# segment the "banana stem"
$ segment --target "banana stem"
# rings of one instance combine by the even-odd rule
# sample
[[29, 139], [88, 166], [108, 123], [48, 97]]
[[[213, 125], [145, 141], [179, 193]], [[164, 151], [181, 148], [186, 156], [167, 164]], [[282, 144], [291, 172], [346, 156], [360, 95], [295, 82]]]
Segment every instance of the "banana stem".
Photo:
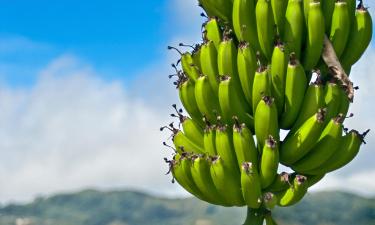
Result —
[[263, 225], [263, 223], [265, 212], [266, 210], [262, 208], [258, 209], [249, 208], [248, 206], [247, 211], [247, 216], [245, 221], [243, 225]]

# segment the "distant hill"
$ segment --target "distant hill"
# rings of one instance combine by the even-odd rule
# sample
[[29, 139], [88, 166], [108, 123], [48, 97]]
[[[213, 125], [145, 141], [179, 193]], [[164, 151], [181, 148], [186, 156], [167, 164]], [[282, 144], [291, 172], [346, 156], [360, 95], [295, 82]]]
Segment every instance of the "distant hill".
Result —
[[[213, 206], [193, 198], [183, 199], [170, 199], [154, 197], [140, 192], [120, 191], [103, 192], [92, 190], [87, 190], [81, 192], [69, 194], [61, 194], [46, 198], [38, 198], [29, 204], [21, 205], [8, 205], [0, 208], [0, 225], [119, 225], [239, 225], [243, 223], [246, 208], [228, 208]], [[300, 204], [290, 208], [276, 208], [274, 215], [280, 225], [375, 225], [375, 198], [369, 199], [342, 192], [321, 192], [308, 195]]]

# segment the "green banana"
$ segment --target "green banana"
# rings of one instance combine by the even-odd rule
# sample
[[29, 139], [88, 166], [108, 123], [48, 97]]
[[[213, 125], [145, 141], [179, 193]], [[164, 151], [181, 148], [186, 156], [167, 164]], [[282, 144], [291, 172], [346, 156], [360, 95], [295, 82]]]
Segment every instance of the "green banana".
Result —
[[325, 20], [325, 29], [326, 33], [330, 33], [331, 30], [332, 18], [336, 0], [325, 0], [321, 2], [322, 6], [322, 9]]
[[[200, 58], [201, 48], [201, 44], [197, 44], [193, 46], [190, 47], [193, 47], [192, 56], [193, 60], [193, 64], [189, 65], [192, 67], [195, 67], [195, 69], [198, 73], [199, 74], [198, 79], [201, 74], [201, 63]], [[180, 45], [183, 46], [182, 42]]]
[[255, 10], [255, 0], [234, 0], [233, 5], [232, 22], [234, 31], [238, 40], [242, 42], [248, 42], [252, 48], [252, 49], [256, 51], [260, 50], [256, 25]]
[[338, 112], [344, 115], [344, 117], [346, 117], [349, 110], [350, 104], [350, 100], [347, 95], [344, 89], [341, 88], [341, 95], [340, 100], [341, 98], [340, 106]]
[[301, 0], [289, 0], [288, 3], [285, 16], [285, 26], [284, 31], [285, 29], [284, 35], [282, 36], [285, 43], [288, 48], [289, 52], [294, 52], [299, 60], [301, 56], [302, 40], [303, 42], [304, 32], [305, 26], [303, 9]]
[[212, 179], [215, 186], [218, 191], [222, 196], [226, 200], [224, 201], [232, 205], [237, 206], [241, 206], [245, 205], [241, 190], [240, 175], [238, 170], [234, 171], [234, 173], [232, 169], [225, 166], [223, 160], [218, 155], [217, 157], [213, 157], [210, 170]]
[[347, 2], [343, 1], [336, 1], [332, 17], [332, 22], [330, 34], [329, 38], [331, 41], [337, 57], [340, 57], [345, 49], [346, 44], [349, 36], [350, 29], [350, 25], [351, 21], [350, 20]]
[[[213, 42], [216, 49], [218, 49], [220, 44], [222, 40], [222, 31], [219, 24], [217, 19], [212, 17], [205, 23], [204, 28], [205, 26], [205, 39], [206, 39]], [[201, 59], [202, 61], [202, 57], [201, 55]]]
[[[349, 26], [352, 26], [353, 22], [354, 24], [355, 19], [356, 9], [357, 5], [356, 4], [357, 0], [342, 0], [340, 1], [345, 1], [347, 4], [348, 15], [350, 23]], [[363, 0], [360, 1], [363, 2]]]
[[218, 67], [219, 75], [222, 76], [227, 76], [234, 77], [234, 79], [237, 79], [237, 59], [236, 59], [238, 51], [233, 39], [230, 38], [226, 36], [224, 36], [223, 41], [220, 43], [218, 51]]
[[216, 144], [216, 126], [211, 124], [207, 122], [206, 128], [204, 129], [204, 133], [203, 137], [204, 141], [204, 148], [206, 153], [211, 156], [217, 155]]
[[203, 137], [203, 130], [201, 126], [189, 117], [183, 116], [183, 118], [181, 118], [180, 122], [182, 125], [183, 131], [187, 138], [197, 145], [203, 148], [204, 144]]
[[247, 206], [251, 208], [255, 209], [260, 207], [262, 202], [262, 196], [260, 179], [258, 173], [258, 172], [255, 166], [253, 166], [251, 162], [244, 162], [242, 166], [241, 173], [241, 185], [243, 197]]
[[315, 114], [318, 110], [320, 108], [324, 106], [324, 88], [321, 82], [318, 78], [315, 82], [310, 84], [304, 96], [302, 105], [297, 119], [294, 124], [292, 130], [291, 128], [291, 132], [295, 132], [295, 130], [299, 128], [306, 120]]
[[340, 105], [342, 101], [342, 97], [346, 97], [342, 95], [342, 88], [337, 84], [333, 82], [328, 82], [326, 85], [325, 90], [325, 94], [324, 98], [325, 106], [327, 109], [326, 122], [327, 124], [330, 120], [330, 119], [338, 115], [340, 109]]
[[175, 180], [186, 190], [193, 195], [200, 199], [204, 201], [210, 202], [210, 199], [206, 198], [200, 191], [193, 181], [191, 176], [190, 169], [190, 167], [188, 173], [185, 172], [185, 167], [187, 167], [191, 166], [191, 161], [185, 153], [186, 156], [177, 154], [175, 157], [175, 159], [171, 161], [164, 160], [170, 164], [170, 170], [172, 173], [174, 180]]
[[334, 153], [338, 147], [340, 143], [343, 127], [342, 123], [344, 118], [342, 114], [337, 117], [332, 119], [331, 120], [324, 129], [319, 139], [313, 148], [301, 159], [292, 165], [293, 170], [302, 173], [306, 173], [306, 171], [312, 170], [320, 167], [322, 163], [329, 159]]
[[274, 103], [274, 99], [268, 96], [264, 96], [260, 102], [255, 112], [254, 129], [257, 140], [258, 150], [262, 151], [264, 146], [270, 135], [278, 142], [279, 140], [279, 135], [278, 116], [276, 106]]
[[284, 102], [285, 84], [288, 59], [285, 47], [279, 40], [278, 42], [274, 48], [272, 56], [271, 67], [271, 72], [270, 70], [272, 85], [272, 94], [275, 99], [275, 104], [276, 102], [277, 109], [279, 116], [280, 116], [283, 110]]
[[222, 205], [228, 205], [222, 197], [216, 188], [213, 182], [210, 172], [210, 164], [208, 160], [205, 156], [194, 155], [192, 158], [193, 162], [191, 168], [191, 174], [194, 182], [202, 194], [212, 202], [215, 202], [215, 204]]
[[266, 209], [270, 210], [274, 208], [277, 204], [277, 199], [276, 195], [271, 192], [267, 192], [263, 194], [263, 204]]
[[308, 170], [308, 174], [318, 174], [327, 173], [338, 169], [352, 161], [358, 153], [360, 149], [360, 146], [364, 143], [364, 139], [367, 134], [370, 130], [367, 130], [365, 133], [361, 134], [358, 131], [352, 130], [344, 136], [340, 141], [340, 144], [338, 148], [331, 157], [322, 164], [319, 168], [309, 171]]
[[238, 50], [236, 45], [234, 42], [234, 40], [226, 36], [224, 36], [223, 40], [220, 44], [218, 52], [218, 66], [219, 76], [223, 77], [227, 76], [231, 77], [235, 86], [235, 88], [240, 95], [242, 95], [238, 97], [242, 97], [243, 93], [240, 82], [238, 72], [237, 64], [237, 60]]
[[290, 61], [289, 61], [286, 75], [285, 90], [285, 99], [284, 110], [281, 116], [280, 123], [280, 127], [284, 129], [289, 129], [292, 127], [298, 116], [303, 102], [303, 98], [305, 94], [307, 83], [307, 79], [305, 74], [304, 69], [294, 54], [292, 53], [290, 57]]
[[257, 61], [255, 52], [253, 50], [247, 42], [243, 42], [239, 44], [237, 60], [238, 73], [242, 88], [243, 91], [246, 99], [249, 105], [252, 105], [252, 93], [254, 77], [255, 72], [257, 67], [256, 62]]
[[[173, 124], [170, 124], [170, 129], [173, 133], [172, 139], [178, 153], [182, 154], [184, 152], [191, 152], [199, 154], [201, 154], [205, 152], [203, 148], [203, 146], [200, 146], [196, 144], [181, 131], [173, 127]], [[168, 127], [164, 127], [162, 128], [166, 128]]]
[[302, 124], [302, 126], [292, 133], [290, 131], [284, 140], [281, 145], [280, 152], [280, 161], [285, 165], [291, 165], [300, 159], [309, 152], [319, 138], [321, 133], [324, 128], [325, 114], [325, 109], [319, 109], [319, 111], [308, 119], [307, 121]]
[[198, 1], [204, 10], [212, 17], [212, 16], [216, 16], [225, 21], [225, 22], [229, 22], [231, 21], [232, 7], [232, 1], [226, 0], [198, 0]]
[[300, 201], [306, 193], [308, 188], [308, 184], [307, 179], [305, 176], [300, 175], [296, 175], [295, 179], [294, 177], [293, 185], [284, 192], [280, 194], [278, 194], [278, 198], [279, 200], [278, 205], [282, 207], [290, 206]]
[[259, 165], [258, 164], [258, 152], [254, 141], [252, 132], [250, 130], [245, 124], [240, 124], [238, 121], [234, 124], [233, 129], [233, 142], [237, 160], [240, 170], [242, 165], [245, 162], [250, 162], [255, 166]]
[[305, 71], [309, 71], [314, 68], [317, 64], [320, 58], [323, 48], [324, 39], [325, 33], [325, 29], [324, 18], [321, 7], [320, 2], [312, 1], [309, 5], [307, 21], [307, 39], [303, 57], [303, 64]]
[[201, 114], [205, 115], [208, 119], [210, 121], [216, 121], [217, 115], [220, 114], [220, 108], [219, 103], [217, 97], [217, 95], [213, 92], [207, 76], [202, 76], [198, 78], [195, 84], [195, 94], [197, 105]]
[[279, 161], [279, 157], [278, 142], [270, 135], [265, 141], [261, 157], [260, 170], [260, 174], [259, 172], [261, 183], [262, 189], [267, 188], [274, 180], [277, 174], [278, 167]]
[[208, 41], [202, 45], [201, 49], [200, 62], [201, 60], [202, 73], [208, 77], [208, 80], [211, 86], [211, 88], [215, 96], [217, 96], [219, 81], [219, 76], [217, 60], [217, 51], [215, 47], [214, 42], [210, 41]]
[[190, 116], [191, 117], [192, 117], [194, 121], [198, 121], [198, 123], [203, 120], [202, 119], [202, 115], [199, 110], [196, 100], [195, 95], [195, 86], [194, 82], [189, 79], [187, 79], [179, 82], [178, 88], [179, 92], [179, 97], [184, 108]]
[[368, 11], [364, 6], [362, 2], [361, 2], [358, 7], [356, 11], [355, 19], [350, 32], [349, 40], [343, 53], [341, 57], [340, 56], [340, 61], [343, 67], [347, 71], [355, 63], [359, 60], [363, 53], [369, 45], [372, 37], [372, 32], [373, 26], [371, 17]]
[[168, 46], [168, 49], [171, 50], [171, 49], [175, 50], [179, 53], [181, 57], [179, 61], [181, 62], [181, 66], [184, 73], [193, 83], [197, 80], [200, 75], [199, 67], [195, 64], [197, 52], [193, 53], [193, 54], [189, 52], [182, 53], [180, 50], [174, 47], [170, 46]]
[[221, 111], [223, 117], [223, 121], [230, 125], [234, 124], [232, 119], [235, 115], [241, 123], [245, 123], [252, 130], [254, 125], [253, 117], [248, 113], [251, 112], [250, 107], [247, 103], [245, 98], [238, 90], [234, 82], [231, 77], [223, 76], [221, 81], [219, 85], [219, 90], [218, 94]]
[[323, 173], [324, 174], [313, 175], [309, 175], [305, 176], [307, 177], [308, 187], [310, 187], [314, 185], [324, 178], [325, 174]]
[[273, 46], [275, 35], [275, 23], [273, 17], [272, 8], [270, 0], [258, 0], [256, 6], [255, 12], [256, 18], [256, 22], [259, 44], [260, 44], [260, 48], [265, 57], [269, 60], [271, 60]]
[[226, 167], [231, 168], [235, 171], [239, 171], [238, 167], [236, 167], [237, 163], [236, 153], [234, 149], [234, 147], [232, 135], [232, 129], [228, 128], [228, 125], [223, 125], [219, 124], [221, 125], [217, 125], [216, 132], [216, 147], [217, 153], [220, 157]]
[[289, 189], [290, 184], [289, 180], [290, 178], [290, 174], [286, 172], [283, 172], [279, 174], [278, 173], [272, 184], [268, 186], [265, 190], [271, 192], [278, 192], [285, 191], [288, 187]]
[[277, 33], [281, 36], [283, 36], [284, 32], [284, 30], [285, 16], [288, 3], [288, 0], [271, 0], [271, 3], [274, 21], [277, 28]]
[[254, 78], [252, 96], [252, 102], [253, 112], [255, 113], [257, 107], [263, 96], [271, 96], [271, 80], [270, 69], [267, 67], [260, 65], [262, 66], [259, 66], [255, 73]]

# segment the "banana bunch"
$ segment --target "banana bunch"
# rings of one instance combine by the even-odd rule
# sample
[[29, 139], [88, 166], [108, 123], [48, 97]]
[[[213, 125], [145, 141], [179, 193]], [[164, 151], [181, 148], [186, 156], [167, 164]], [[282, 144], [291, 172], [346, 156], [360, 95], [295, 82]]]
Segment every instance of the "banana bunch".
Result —
[[[174, 105], [175, 112], [171, 116], [178, 118], [178, 128], [172, 123], [160, 129], [171, 131], [174, 147], [163, 142], [175, 152], [171, 160], [165, 159], [169, 164], [173, 179], [194, 196], [209, 203], [225, 206], [248, 206], [248, 217], [245, 224], [262, 224], [263, 220], [268, 224], [276, 224], [269, 211], [276, 206], [285, 207], [295, 204], [302, 199], [310, 187], [320, 181], [325, 175], [346, 165], [357, 155], [368, 131], [361, 133], [343, 127], [344, 120], [352, 115], [347, 116], [351, 100], [347, 88], [322, 57], [327, 40], [332, 45], [335, 57], [345, 73], [349, 74], [353, 64], [358, 61], [370, 43], [372, 36], [372, 19], [362, 1], [346, 0], [198, 0], [207, 15], [207, 20], [202, 27], [203, 42], [192, 46], [193, 50], [184, 52], [174, 47], [167, 47], [177, 51], [181, 57], [177, 64], [172, 64], [176, 73], [169, 78], [178, 77], [175, 82], [181, 102], [188, 116], [183, 115], [183, 110]], [[279, 164], [292, 168], [293, 173], [279, 172]], [[281, 141], [280, 130], [288, 132]], [[188, 46], [181, 43], [180, 47]]]

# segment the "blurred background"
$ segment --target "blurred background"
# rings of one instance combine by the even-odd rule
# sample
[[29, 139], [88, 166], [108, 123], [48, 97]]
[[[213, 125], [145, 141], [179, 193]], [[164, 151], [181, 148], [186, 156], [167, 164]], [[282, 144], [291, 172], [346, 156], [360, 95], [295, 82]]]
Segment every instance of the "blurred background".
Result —
[[[161, 133], [158, 128], [173, 120], [168, 116], [172, 111], [172, 103], [179, 103], [176, 90], [167, 76], [175, 71], [169, 65], [177, 60], [178, 54], [167, 50], [167, 45], [177, 46], [181, 42], [192, 44], [200, 40], [200, 26], [204, 19], [198, 15], [202, 13], [195, 0], [140, 0], [132, 2], [116, 0], [78, 1], [69, 0], [59, 1], [34, 0], [30, 1], [0, 1], [0, 201], [3, 206], [11, 203], [24, 204], [34, 199], [64, 192], [73, 192], [86, 189], [109, 190], [136, 190], [162, 197], [185, 197], [189, 195], [176, 184], [171, 184], [171, 176], [165, 176], [168, 169], [162, 158], [172, 156], [172, 151], [161, 144], [170, 137], [168, 132]], [[367, 143], [354, 161], [344, 168], [325, 177], [312, 191], [336, 190], [349, 192], [365, 197], [375, 197], [375, 136], [371, 131], [367, 138]], [[374, 112], [375, 108], [375, 45], [372, 44], [357, 65], [352, 69], [351, 78], [355, 85], [360, 87], [355, 96], [355, 101], [350, 110], [356, 116], [346, 121], [346, 127], [363, 131], [369, 128], [375, 130]], [[375, 18], [375, 3], [369, 0], [364, 2]]]

